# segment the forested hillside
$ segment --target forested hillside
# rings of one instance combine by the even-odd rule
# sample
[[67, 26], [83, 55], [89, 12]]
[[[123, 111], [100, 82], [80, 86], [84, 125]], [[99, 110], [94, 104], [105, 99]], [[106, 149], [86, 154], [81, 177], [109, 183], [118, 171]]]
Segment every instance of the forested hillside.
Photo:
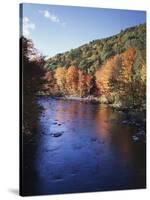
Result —
[[95, 40], [87, 44], [80, 46], [79, 48], [73, 49], [67, 52], [59, 54], [47, 60], [45, 66], [46, 71], [45, 78], [47, 82], [43, 87], [43, 91], [40, 92], [40, 94], [83, 97], [92, 96], [102, 103], [108, 103], [116, 107], [128, 107], [145, 109], [146, 93], [146, 23], [138, 26], [133, 27], [123, 30], [118, 34], [108, 38], [104, 39]]

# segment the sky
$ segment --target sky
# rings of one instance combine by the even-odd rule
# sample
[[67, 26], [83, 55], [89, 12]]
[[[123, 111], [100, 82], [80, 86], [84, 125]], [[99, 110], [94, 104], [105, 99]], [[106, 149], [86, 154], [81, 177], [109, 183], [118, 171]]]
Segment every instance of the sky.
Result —
[[146, 12], [144, 11], [123, 10], [115, 9], [93, 8], [84, 7], [64, 6], [60, 6], [40, 4], [31, 4], [27, 3], [22, 6], [21, 12], [21, 19], [23, 31], [23, 35], [28, 38], [32, 39], [34, 45], [44, 56], [49, 57], [53, 56], [59, 53], [62, 53], [71, 49], [76, 48], [95, 39], [99, 39], [111, 36], [118, 33], [126, 28], [141, 24], [146, 22]]

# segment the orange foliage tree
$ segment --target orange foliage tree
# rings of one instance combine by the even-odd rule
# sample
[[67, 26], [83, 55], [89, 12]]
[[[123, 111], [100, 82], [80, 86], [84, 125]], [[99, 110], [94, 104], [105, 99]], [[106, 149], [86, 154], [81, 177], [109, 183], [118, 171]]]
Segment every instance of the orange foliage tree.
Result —
[[60, 91], [64, 94], [66, 94], [66, 72], [67, 72], [66, 68], [62, 67], [58, 67], [55, 72], [55, 77], [57, 84], [59, 87]]
[[89, 95], [92, 87], [92, 77], [89, 75], [80, 70], [78, 70], [78, 68], [74, 66], [71, 66], [67, 69], [63, 67], [58, 67], [55, 71], [55, 77], [54, 75], [58, 88], [59, 86], [59, 91], [64, 95], [70, 95], [83, 97]]
[[75, 96], [77, 95], [78, 87], [78, 78], [79, 80], [78, 76], [79, 78], [78, 73], [78, 68], [74, 66], [70, 66], [67, 71], [66, 76], [66, 85], [67, 93], [70, 95], [75, 95]]
[[91, 88], [93, 87], [93, 80], [91, 76], [87, 74], [80, 70], [79, 69], [78, 75], [79, 73], [78, 86], [78, 93], [80, 97], [84, 97], [85, 96], [90, 95]]
[[116, 69], [120, 68], [121, 62], [121, 57], [118, 55], [110, 59], [102, 66], [97, 70], [95, 74], [96, 80], [96, 85], [98, 89], [98, 95], [102, 96], [102, 95], [106, 97], [107, 98], [108, 98], [110, 87], [110, 80], [112, 76], [116, 76], [117, 78], [118, 70]]
[[129, 96], [130, 97], [133, 90], [132, 84], [133, 82], [133, 66], [135, 58], [135, 49], [131, 48], [130, 48], [123, 53], [119, 55], [117, 55], [108, 60], [95, 74], [96, 80], [96, 85], [98, 89], [98, 92], [100, 96], [104, 96], [107, 100], [111, 102], [114, 101], [113, 92], [119, 99], [120, 97], [122, 102], [126, 96]]

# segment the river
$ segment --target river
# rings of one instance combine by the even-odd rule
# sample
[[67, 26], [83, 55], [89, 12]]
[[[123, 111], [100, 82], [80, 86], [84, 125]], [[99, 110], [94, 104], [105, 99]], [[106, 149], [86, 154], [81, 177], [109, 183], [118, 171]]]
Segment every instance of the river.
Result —
[[106, 106], [79, 101], [63, 100], [57, 100], [46, 97], [41, 97], [37, 99], [38, 106], [39, 104], [42, 108], [37, 125], [37, 128], [29, 144], [23, 145], [25, 146], [24, 157], [24, 194], [29, 195], [50, 194], [54, 194], [78, 192], [103, 191], [109, 190], [132, 189], [145, 188], [145, 143], [142, 141], [134, 141], [132, 137], [137, 131], [136, 127], [122, 123], [125, 113], [117, 112]]

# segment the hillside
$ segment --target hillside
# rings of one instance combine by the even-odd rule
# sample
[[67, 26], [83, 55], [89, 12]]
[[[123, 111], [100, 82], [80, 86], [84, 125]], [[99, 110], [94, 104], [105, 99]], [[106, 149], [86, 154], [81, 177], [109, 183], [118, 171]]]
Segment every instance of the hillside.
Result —
[[125, 29], [123, 32], [123, 30], [118, 34], [104, 39], [94, 40], [75, 49], [71, 49], [71, 50], [61, 54], [57, 54], [57, 55], [53, 57], [48, 59], [45, 67], [49, 69], [55, 69], [59, 66], [62, 66], [67, 68], [72, 65], [76, 66], [77, 67], [81, 70], [87, 73], [91, 74], [95, 72], [100, 65], [104, 64], [107, 60], [108, 59], [113, 56], [119, 54], [132, 47], [137, 49], [143, 54], [145, 54], [146, 40], [146, 23], [141, 25]]
[[108, 103], [117, 107], [127, 107], [145, 109], [146, 93], [146, 24], [143, 24], [123, 30], [118, 34], [104, 39], [94, 40], [77, 48], [61, 54], [59, 54], [47, 60], [45, 65], [46, 73], [45, 77], [46, 83], [43, 89], [47, 94], [66, 96], [86, 97], [91, 95], [97, 98], [102, 103]]

